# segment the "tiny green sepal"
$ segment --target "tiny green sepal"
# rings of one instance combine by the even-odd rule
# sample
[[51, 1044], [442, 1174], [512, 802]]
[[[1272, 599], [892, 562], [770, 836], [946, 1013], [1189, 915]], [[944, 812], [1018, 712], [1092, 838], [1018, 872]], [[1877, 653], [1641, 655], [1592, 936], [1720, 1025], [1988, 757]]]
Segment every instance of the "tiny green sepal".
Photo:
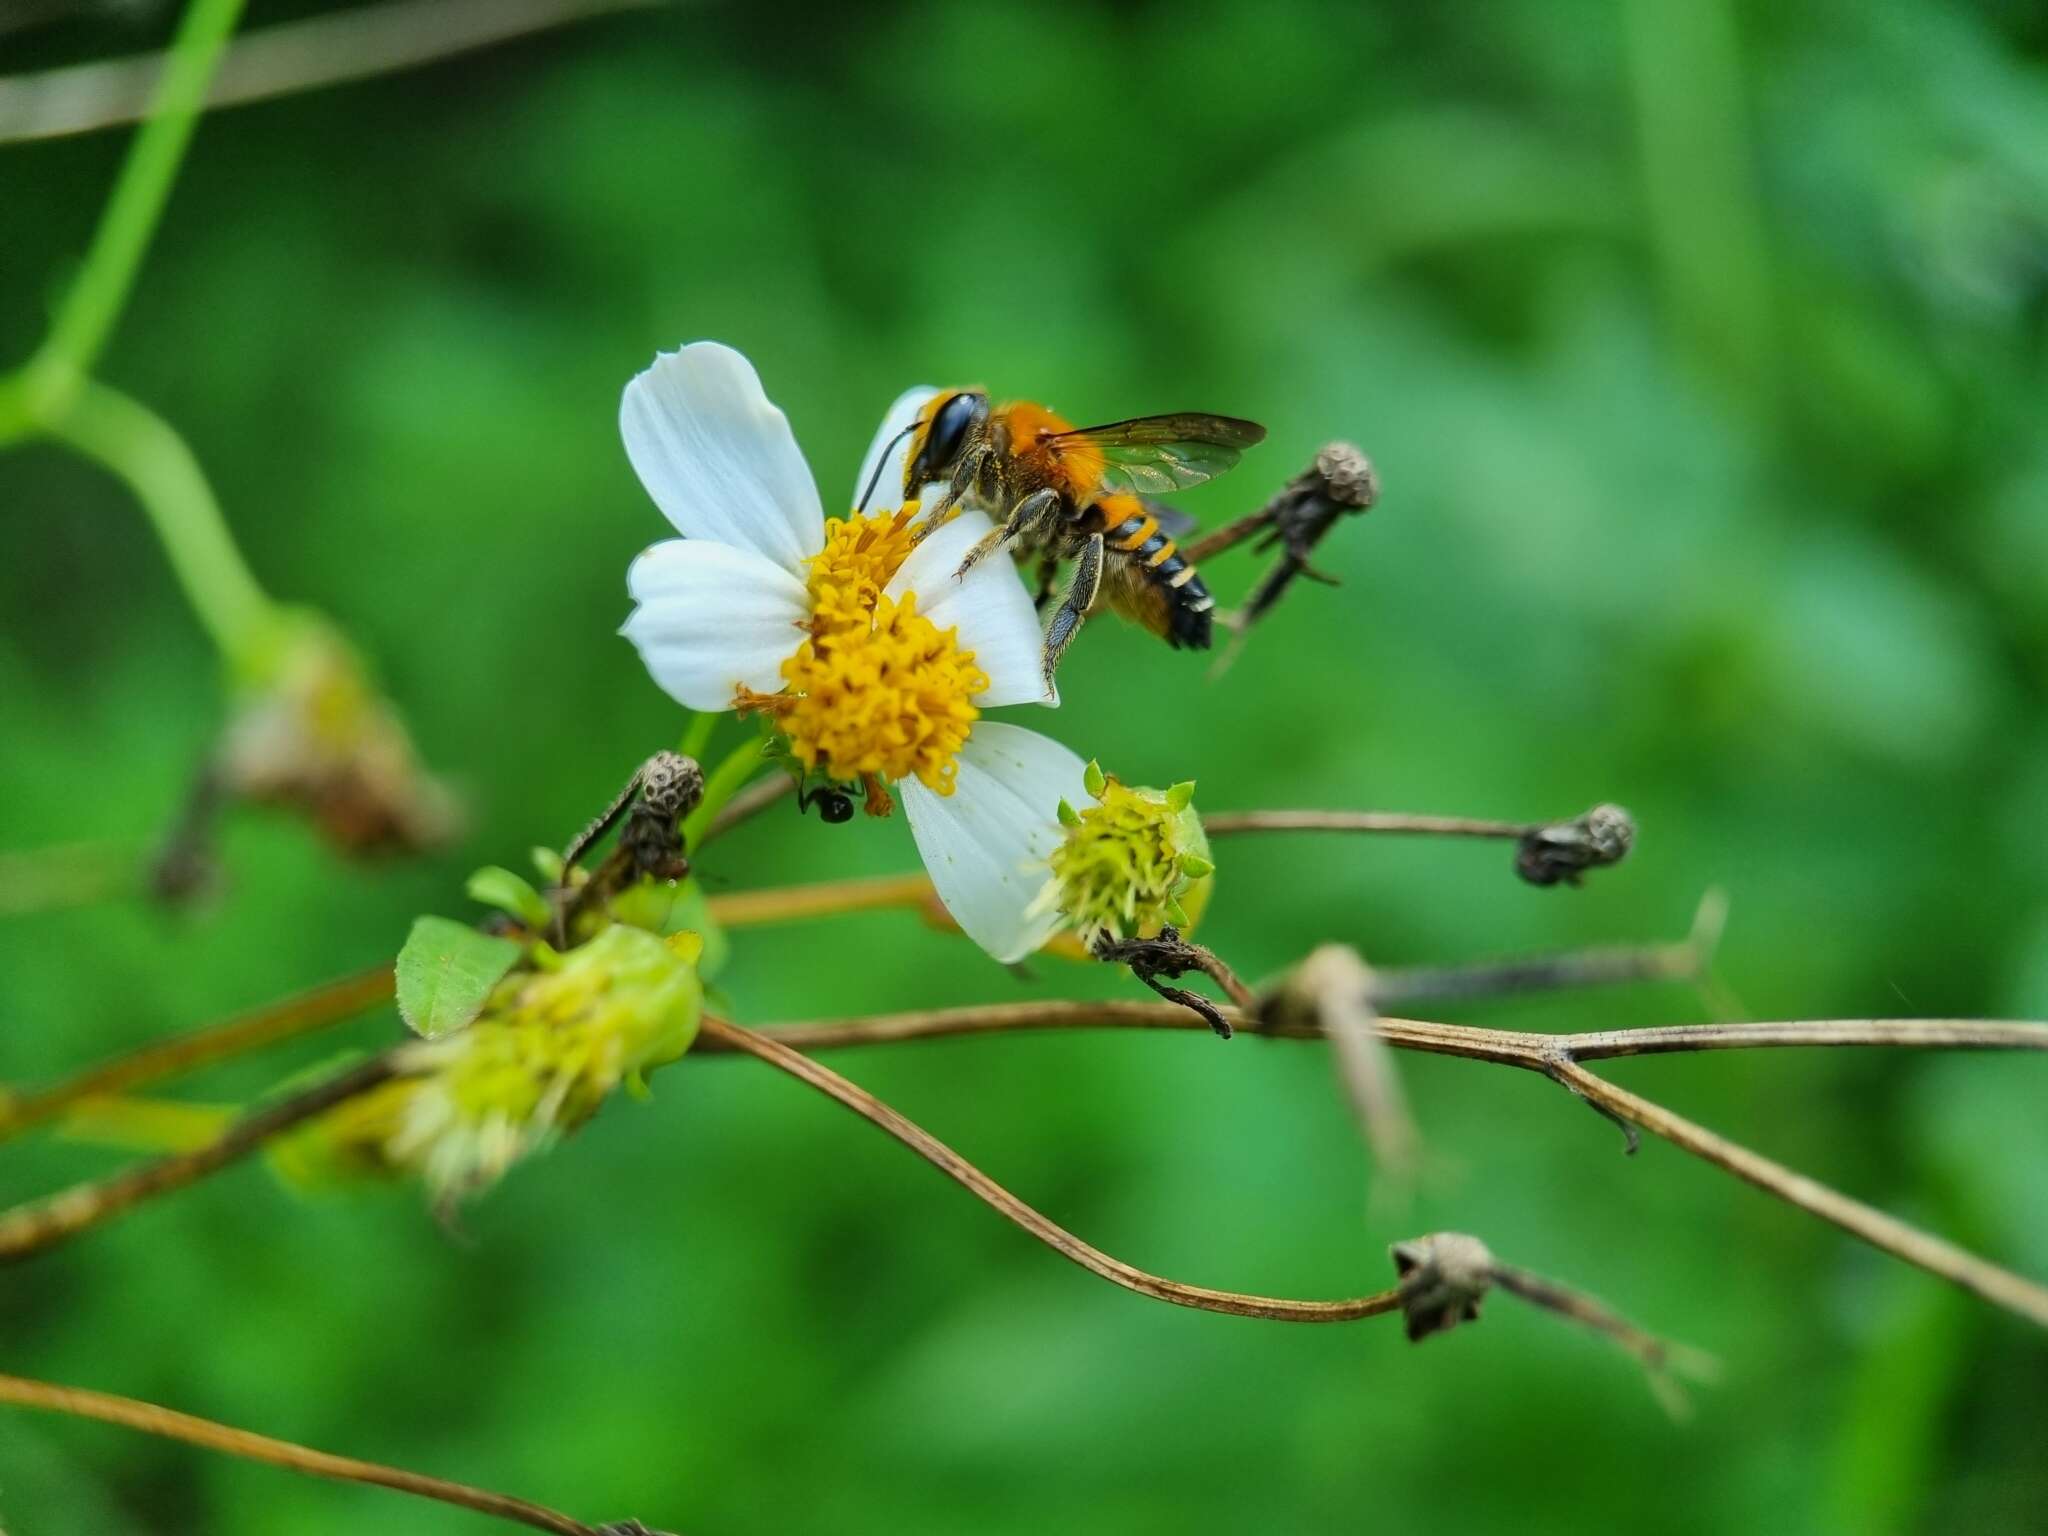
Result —
[[1212, 860], [1193, 852], [1184, 852], [1179, 857], [1179, 866], [1182, 873], [1192, 879], [1200, 879], [1213, 873], [1216, 867]]
[[497, 984], [521, 960], [522, 946], [510, 940], [481, 933], [470, 926], [430, 914], [416, 919], [395, 964], [396, 1002], [405, 1023], [417, 1034], [430, 1040], [463, 1028], [478, 1016]]
[[1084, 787], [1091, 796], [1100, 800], [1107, 786], [1107, 778], [1097, 761], [1091, 760], [1084, 769]]
[[1191, 802], [1195, 791], [1195, 781], [1184, 781], [1171, 786], [1166, 792], [1165, 797], [1168, 808], [1177, 813], [1187, 808]]
[[530, 929], [546, 929], [554, 917], [547, 903], [533, 885], [515, 872], [499, 866], [485, 866], [471, 874], [465, 888], [471, 899], [500, 909], [517, 918]]
[[1081, 817], [1068, 800], [1063, 798], [1058, 801], [1057, 814], [1059, 822], [1065, 827], [1076, 828], [1081, 825]]
[[1185, 929], [1192, 926], [1190, 918], [1178, 900], [1174, 898], [1166, 904], [1165, 913], [1168, 920], [1177, 928]]

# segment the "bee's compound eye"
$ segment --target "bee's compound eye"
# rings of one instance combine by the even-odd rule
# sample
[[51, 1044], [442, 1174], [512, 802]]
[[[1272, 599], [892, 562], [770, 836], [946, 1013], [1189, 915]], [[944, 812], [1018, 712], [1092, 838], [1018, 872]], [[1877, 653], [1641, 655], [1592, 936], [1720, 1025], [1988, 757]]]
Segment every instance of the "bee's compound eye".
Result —
[[843, 792], [833, 790], [819, 794], [817, 802], [821, 819], [827, 824], [844, 824], [852, 819], [855, 808], [852, 799]]
[[959, 456], [969, 429], [977, 414], [980, 398], [972, 392], [960, 392], [955, 394], [940, 406], [933, 419], [924, 454], [925, 466], [930, 476], [936, 478], [947, 470]]

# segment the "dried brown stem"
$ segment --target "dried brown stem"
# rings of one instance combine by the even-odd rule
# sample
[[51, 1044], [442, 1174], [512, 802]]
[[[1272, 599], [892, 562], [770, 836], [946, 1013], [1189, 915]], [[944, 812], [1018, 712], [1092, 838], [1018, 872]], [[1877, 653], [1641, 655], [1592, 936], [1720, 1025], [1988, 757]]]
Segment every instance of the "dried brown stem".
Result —
[[[648, 4], [653, 0], [396, 0], [252, 31], [233, 43], [221, 61], [205, 103], [210, 110], [401, 71], [562, 25]], [[164, 55], [154, 54], [82, 64], [0, 79], [0, 142], [47, 138], [88, 132], [137, 121], [146, 116], [163, 70]]]
[[[1573, 1059], [1581, 1043], [1592, 1058], [1657, 1051], [1800, 1045], [2048, 1049], [2048, 1024], [1991, 1023], [1973, 1027], [1965, 1021], [1846, 1021], [1838, 1026], [1799, 1024], [1688, 1026], [1673, 1030], [1613, 1031], [1557, 1036], [1383, 1017], [1379, 1037], [1398, 1048], [1517, 1066], [1542, 1073], [1626, 1127], [1639, 1127], [1910, 1264], [1967, 1289], [2040, 1325], [2048, 1328], [2048, 1288], [1989, 1262], [1772, 1161], [1599, 1077]], [[1170, 1005], [1126, 1003], [1055, 1003], [938, 1010], [768, 1031], [760, 1038], [781, 1046], [791, 1054], [831, 1047], [1016, 1030], [1092, 1026], [1182, 1029], [1200, 1027], [1185, 1011]], [[1311, 1039], [1320, 1032], [1296, 1024], [1268, 1030], [1241, 1013], [1230, 1021], [1241, 1031]], [[1648, 1036], [1640, 1052], [1630, 1037]], [[720, 1049], [716, 1038], [698, 1047]]]
[[38, 1091], [12, 1096], [0, 1089], [0, 1142], [54, 1119], [84, 1098], [125, 1094], [150, 1083], [189, 1072], [346, 1021], [393, 996], [393, 969], [383, 966], [352, 975], [236, 1017], [146, 1045]]
[[1327, 810], [1254, 810], [1205, 814], [1201, 820], [1205, 831], [1212, 837], [1255, 832], [1316, 831], [1517, 839], [1545, 824], [1390, 812]]
[[796, 780], [787, 772], [777, 771], [758, 780], [733, 796], [712, 819], [699, 841], [700, 847], [777, 803], [791, 793], [796, 786]]
[[1156, 1300], [1198, 1309], [1274, 1321], [1320, 1323], [1351, 1321], [1397, 1311], [1401, 1300], [1397, 1289], [1345, 1300], [1309, 1301], [1265, 1297], [1194, 1286], [1152, 1275], [1100, 1251], [1023, 1202], [945, 1144], [855, 1084], [777, 1040], [707, 1014], [700, 1039], [756, 1057], [802, 1081], [866, 1119], [922, 1157], [1004, 1217], [1069, 1260], [1105, 1280]]
[[0, 1213], [0, 1264], [19, 1261], [59, 1244], [147, 1200], [183, 1188], [256, 1152], [271, 1138], [344, 1101], [390, 1080], [396, 1070], [389, 1052], [242, 1117], [207, 1146], [140, 1165], [105, 1179], [76, 1185], [53, 1196]]
[[1605, 1113], [1643, 1129], [1894, 1256], [1949, 1281], [2048, 1329], [2048, 1288], [1992, 1264], [1731, 1141], [1601, 1077], [1561, 1053], [1546, 1068], [1548, 1075]]
[[712, 918], [729, 927], [748, 926], [893, 907], [925, 909], [937, 902], [929, 877], [917, 874], [850, 879], [714, 895], [706, 902]]
[[605, 1531], [530, 1501], [381, 1464], [330, 1454], [126, 1397], [0, 1374], [0, 1404], [94, 1420], [311, 1476], [374, 1486], [451, 1505], [560, 1536], [606, 1536]]

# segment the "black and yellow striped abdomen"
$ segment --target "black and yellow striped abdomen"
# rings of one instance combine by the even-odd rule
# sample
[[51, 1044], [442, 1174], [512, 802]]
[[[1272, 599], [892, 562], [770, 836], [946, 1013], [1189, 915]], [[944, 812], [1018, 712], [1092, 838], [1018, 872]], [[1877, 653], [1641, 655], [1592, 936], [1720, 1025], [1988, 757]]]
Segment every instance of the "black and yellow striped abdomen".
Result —
[[1125, 571], [1125, 586], [1135, 598], [1141, 591], [1145, 599], [1139, 606], [1150, 611], [1134, 615], [1174, 646], [1202, 649], [1211, 646], [1214, 599], [1192, 564], [1179, 553], [1175, 543], [1140, 499], [1129, 496], [1113, 496], [1100, 499], [1093, 510], [1102, 518], [1105, 548], [1112, 552], [1111, 561]]

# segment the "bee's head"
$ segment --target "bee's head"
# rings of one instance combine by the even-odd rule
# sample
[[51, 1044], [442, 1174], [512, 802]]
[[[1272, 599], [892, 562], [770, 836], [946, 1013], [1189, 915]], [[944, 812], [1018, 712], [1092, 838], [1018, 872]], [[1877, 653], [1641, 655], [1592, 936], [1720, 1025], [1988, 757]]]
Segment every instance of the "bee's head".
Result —
[[949, 479], [966, 445], [987, 421], [990, 405], [988, 394], [980, 390], [959, 390], [937, 394], [925, 405], [913, 430], [902, 492], [907, 499], [928, 483]]

